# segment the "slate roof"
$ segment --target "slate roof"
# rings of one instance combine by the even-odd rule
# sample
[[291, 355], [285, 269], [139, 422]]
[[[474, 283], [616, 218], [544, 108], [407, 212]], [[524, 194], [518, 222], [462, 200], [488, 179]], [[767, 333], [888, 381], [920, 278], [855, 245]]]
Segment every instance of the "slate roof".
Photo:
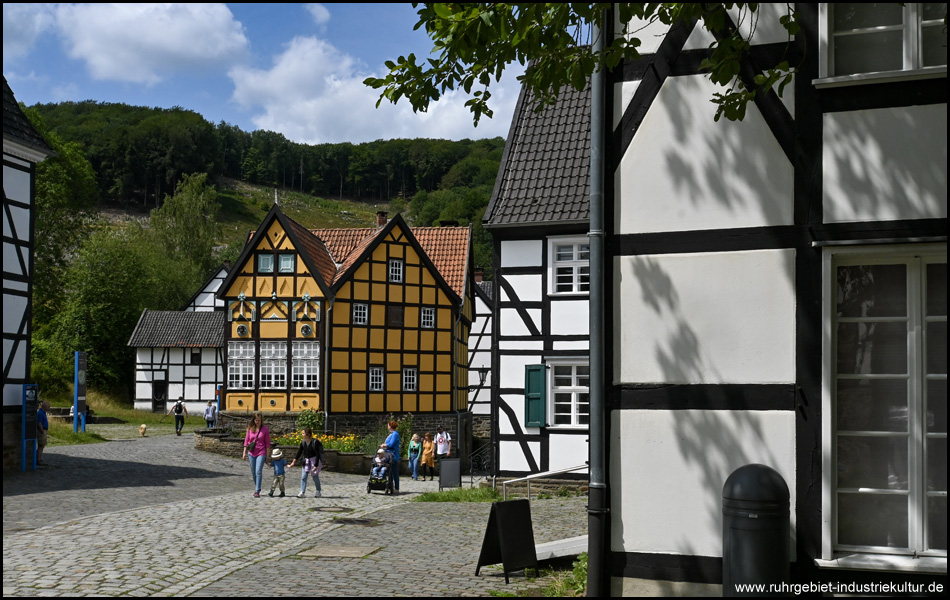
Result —
[[20, 108], [4, 75], [3, 80], [3, 137], [19, 143], [36, 151], [50, 155], [55, 154], [47, 143], [36, 131]]
[[225, 311], [205, 311], [201, 312], [181, 311], [151, 311], [145, 308], [127, 346], [138, 348], [149, 347], [176, 347], [180, 348], [223, 347], [226, 321]]
[[494, 190], [483, 220], [487, 228], [507, 226], [587, 222], [589, 218], [590, 108], [590, 87], [580, 92], [566, 86], [560, 93], [555, 104], [547, 107], [540, 113], [534, 113], [535, 97], [523, 88], [516, 107]]

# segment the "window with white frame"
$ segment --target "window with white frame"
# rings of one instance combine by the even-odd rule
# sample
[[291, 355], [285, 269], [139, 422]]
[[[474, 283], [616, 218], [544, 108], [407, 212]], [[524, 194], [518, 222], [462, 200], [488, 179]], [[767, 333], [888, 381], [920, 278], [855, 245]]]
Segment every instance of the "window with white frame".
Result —
[[258, 254], [257, 257], [258, 273], [274, 273], [274, 256], [271, 254]]
[[296, 256], [293, 254], [280, 254], [278, 258], [278, 268], [279, 272], [284, 273], [290, 273], [294, 272], [295, 268], [295, 260]]
[[589, 391], [590, 386], [589, 365], [585, 363], [566, 363], [550, 362], [551, 374], [550, 410], [551, 410], [549, 422], [551, 426], [578, 427], [589, 427], [590, 408]]
[[384, 391], [384, 368], [376, 366], [369, 368], [369, 391], [374, 392]]
[[430, 307], [422, 307], [421, 310], [421, 327], [431, 329], [435, 327], [435, 309]]
[[389, 280], [390, 282], [401, 283], [403, 280], [403, 261], [399, 259], [390, 259], [388, 264], [389, 268], [388, 267]]
[[945, 71], [947, 63], [947, 35], [943, 22], [947, 3], [822, 3], [821, 14], [828, 42], [821, 47], [828, 50], [822, 60], [821, 77], [835, 77], [877, 73], [889, 73], [935, 69]]
[[413, 367], [405, 367], [402, 372], [402, 387], [403, 391], [417, 391], [417, 369]]
[[564, 293], [589, 293], [590, 272], [589, 267], [589, 243], [587, 237], [575, 238], [551, 239], [549, 245], [551, 270], [549, 290], [553, 294]]
[[355, 303], [352, 308], [352, 324], [357, 325], [366, 325], [368, 322], [368, 316], [369, 308], [367, 304]]
[[889, 255], [867, 252], [835, 252], [825, 256], [829, 268], [826, 295], [831, 322], [825, 395], [831, 404], [825, 413], [829, 418], [826, 467], [830, 472], [831, 489], [826, 491], [826, 503], [833, 517], [826, 532], [833, 552], [881, 553], [919, 557], [947, 557], [947, 281], [946, 246], [926, 251], [916, 248], [890, 251]]
[[228, 385], [229, 389], [253, 389], [254, 385], [254, 374], [255, 342], [251, 341], [245, 342], [240, 342], [232, 341], [228, 343]]
[[302, 341], [294, 341], [292, 349], [292, 388], [297, 389], [319, 389], [319, 384], [320, 351], [318, 342]]
[[287, 384], [287, 342], [262, 342], [260, 344], [260, 388], [265, 389], [277, 389], [286, 388]]

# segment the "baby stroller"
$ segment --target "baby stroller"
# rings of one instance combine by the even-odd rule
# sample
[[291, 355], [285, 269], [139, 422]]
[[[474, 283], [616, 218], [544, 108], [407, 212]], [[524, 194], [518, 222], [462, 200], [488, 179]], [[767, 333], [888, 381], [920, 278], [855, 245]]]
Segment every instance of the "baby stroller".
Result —
[[392, 453], [381, 449], [378, 452], [383, 454], [387, 460], [385, 466], [379, 465], [380, 472], [377, 476], [376, 471], [377, 464], [374, 464], [371, 470], [367, 484], [367, 494], [374, 490], [383, 492], [388, 495], [393, 493], [394, 487], [392, 469], [396, 467], [393, 458]]

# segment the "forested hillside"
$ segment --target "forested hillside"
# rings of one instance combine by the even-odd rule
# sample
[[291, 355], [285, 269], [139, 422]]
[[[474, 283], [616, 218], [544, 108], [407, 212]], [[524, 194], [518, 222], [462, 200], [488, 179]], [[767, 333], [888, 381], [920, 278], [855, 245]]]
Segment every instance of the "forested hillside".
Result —
[[484, 268], [490, 277], [491, 243], [480, 222], [491, 193], [504, 146], [502, 138], [454, 141], [424, 139], [309, 145], [294, 143], [277, 133], [262, 131], [247, 133], [228, 123], [211, 124], [191, 110], [149, 108], [89, 101], [34, 105], [24, 111], [58, 154], [38, 165], [32, 376], [46, 391], [65, 390], [71, 380], [72, 351], [89, 351], [89, 384], [125, 395], [132, 380], [134, 359], [126, 343], [143, 309], [177, 311], [224, 260], [236, 258], [249, 230], [255, 228], [274, 202], [275, 192], [283, 212], [308, 227], [371, 227], [376, 209], [404, 214], [412, 226], [435, 225], [444, 220], [473, 225], [476, 267]]

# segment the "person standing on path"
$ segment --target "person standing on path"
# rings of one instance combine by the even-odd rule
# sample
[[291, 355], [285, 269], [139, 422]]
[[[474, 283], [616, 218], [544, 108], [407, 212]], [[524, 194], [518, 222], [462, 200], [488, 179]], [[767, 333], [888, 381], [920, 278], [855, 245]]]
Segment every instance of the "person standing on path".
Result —
[[436, 457], [440, 462], [444, 459], [449, 457], [451, 453], [451, 447], [452, 443], [450, 434], [444, 430], [443, 426], [440, 424], [437, 429], [437, 433], [435, 438], [436, 450]]
[[246, 432], [242, 460], [249, 460], [252, 476], [255, 486], [253, 497], [259, 498], [261, 489], [263, 466], [268, 462], [271, 443], [268, 427], [263, 424], [263, 414], [258, 410], [253, 416]]
[[396, 421], [392, 420], [388, 422], [389, 435], [381, 447], [387, 449], [393, 456], [392, 472], [394, 489], [393, 494], [398, 496], [400, 487], [399, 480], [399, 462], [401, 447], [400, 437], [397, 430], [398, 424]]
[[209, 400], [205, 409], [204, 410], [204, 417], [206, 421], [207, 428], [213, 428], [216, 420], [216, 408], [210, 400]]
[[422, 443], [418, 434], [413, 434], [409, 447], [408, 454], [409, 462], [412, 478], [414, 480], [418, 480], [418, 469], [422, 451]]
[[183, 396], [180, 396], [178, 400], [169, 411], [168, 414], [172, 414], [174, 411], [175, 417], [176, 436], [181, 436], [185, 422], [185, 418], [188, 414], [187, 408], [184, 403]]
[[269, 496], [273, 497], [274, 493], [279, 485], [280, 491], [279, 497], [285, 497], [285, 486], [284, 482], [285, 476], [285, 470], [287, 463], [280, 448], [275, 448], [271, 455], [271, 464], [274, 469], [274, 479], [270, 489]]
[[425, 475], [427, 468], [429, 473], [429, 481], [433, 480], [435, 461], [434, 463], [435, 445], [431, 432], [425, 432], [422, 447], [421, 466], [422, 464], [422, 479], [425, 480]]
[[43, 452], [48, 442], [49, 421], [48, 420], [47, 411], [50, 407], [49, 401], [42, 401], [37, 412], [36, 424], [37, 462], [38, 465], [46, 465], [42, 460]]
[[296, 498], [304, 498], [306, 493], [307, 481], [308, 475], [313, 477], [315, 489], [315, 497], [321, 497], [322, 493], [319, 474], [323, 466], [323, 446], [321, 442], [313, 437], [313, 433], [311, 428], [305, 428], [303, 431], [303, 439], [294, 458], [288, 468], [292, 468], [299, 459], [303, 458], [300, 492]]

